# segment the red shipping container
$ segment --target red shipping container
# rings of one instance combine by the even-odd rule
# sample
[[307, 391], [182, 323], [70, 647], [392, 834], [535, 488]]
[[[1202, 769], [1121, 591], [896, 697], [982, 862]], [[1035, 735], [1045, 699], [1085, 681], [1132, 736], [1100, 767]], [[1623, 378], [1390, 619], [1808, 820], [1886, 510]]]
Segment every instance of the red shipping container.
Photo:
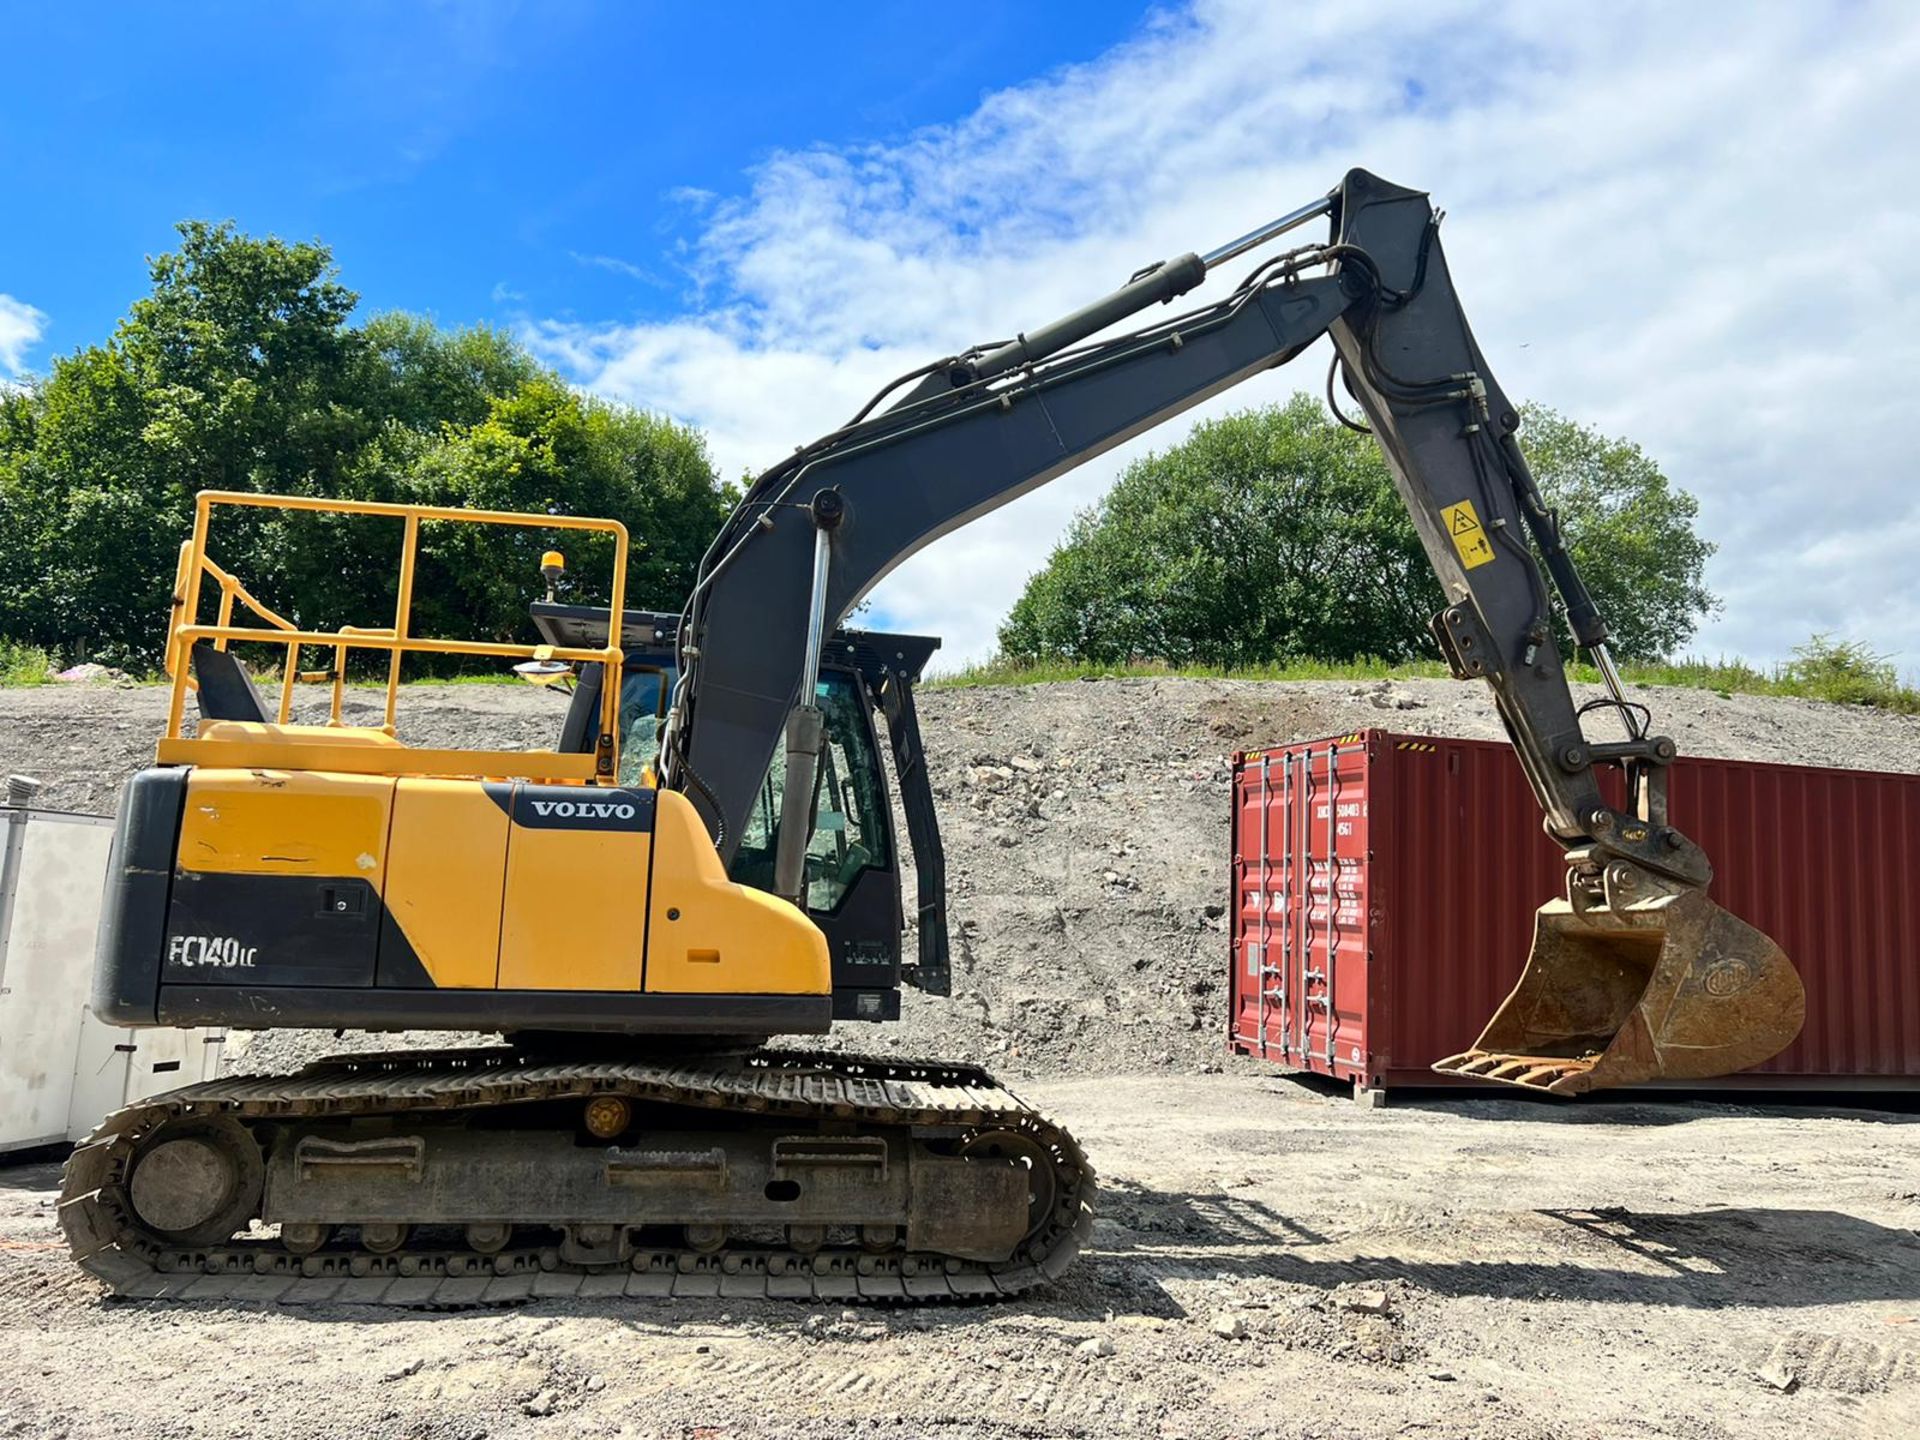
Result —
[[[1375, 1087], [1465, 1083], [1430, 1072], [1432, 1061], [1468, 1049], [1515, 983], [1528, 955], [1535, 908], [1564, 890], [1564, 853], [1543, 833], [1537, 804], [1509, 745], [1369, 731], [1237, 756], [1234, 770], [1232, 954], [1228, 1031], [1231, 1050]], [[1708, 1085], [1849, 1088], [1920, 1087], [1920, 776], [1682, 757], [1670, 771], [1670, 814], [1716, 866], [1711, 897], [1779, 942], [1800, 973], [1807, 993], [1806, 1027], [1792, 1046], [1763, 1066]]]

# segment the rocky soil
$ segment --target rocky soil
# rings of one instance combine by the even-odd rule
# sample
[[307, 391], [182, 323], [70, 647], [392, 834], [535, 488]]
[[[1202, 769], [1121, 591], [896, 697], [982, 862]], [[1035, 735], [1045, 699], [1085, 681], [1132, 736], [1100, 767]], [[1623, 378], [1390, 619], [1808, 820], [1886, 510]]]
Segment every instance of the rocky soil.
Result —
[[[1008, 1305], [905, 1311], [710, 1302], [548, 1302], [465, 1314], [111, 1303], [66, 1261], [51, 1208], [59, 1177], [46, 1156], [0, 1165], [0, 1436], [108, 1437], [634, 1437], [638, 1440], [971, 1437], [1488, 1437], [1492, 1440], [1791, 1440], [1920, 1432], [1920, 1116], [1907, 1109], [1601, 1098], [1568, 1105], [1448, 1096], [1365, 1111], [1331, 1090], [1221, 1053], [1227, 763], [1235, 749], [1375, 726], [1421, 733], [1496, 736], [1499, 727], [1479, 690], [1437, 681], [1368, 686], [1129, 680], [925, 694], [922, 709], [952, 868], [957, 983], [950, 1001], [910, 995], [902, 1025], [848, 1028], [829, 1043], [983, 1059], [1077, 1132], [1101, 1173], [1104, 1195], [1091, 1253], [1055, 1288]], [[0, 691], [0, 770], [37, 774], [51, 805], [100, 810], [149, 753], [164, 702], [157, 690], [104, 688]], [[1661, 690], [1644, 696], [1687, 752], [1920, 772], [1920, 721], [1798, 702]], [[560, 704], [535, 691], [461, 685], [410, 690], [407, 737], [427, 743], [550, 744]], [[276, 1067], [369, 1037], [261, 1036], [241, 1063]]]
[[[906, 992], [900, 1025], [843, 1027], [828, 1046], [974, 1059], [1009, 1077], [1216, 1070], [1223, 1064], [1226, 841], [1230, 757], [1233, 751], [1373, 727], [1423, 734], [1497, 738], [1503, 734], [1483, 687], [1433, 679], [1355, 684], [1129, 679], [1064, 684], [924, 691], [919, 705], [948, 855], [955, 984], [950, 1000]], [[23, 771], [44, 781], [41, 801], [54, 807], [110, 812], [121, 781], [147, 761], [164, 717], [164, 690], [89, 686], [0, 691], [0, 771]], [[1810, 702], [1662, 688], [1637, 692], [1686, 754], [1920, 772], [1920, 719]], [[424, 745], [550, 746], [557, 733], [564, 700], [523, 686], [409, 686], [401, 708], [402, 737]], [[280, 1068], [338, 1047], [395, 1044], [395, 1038], [294, 1032], [236, 1040], [234, 1052], [248, 1068]], [[352, 697], [347, 716], [377, 723], [378, 691]]]

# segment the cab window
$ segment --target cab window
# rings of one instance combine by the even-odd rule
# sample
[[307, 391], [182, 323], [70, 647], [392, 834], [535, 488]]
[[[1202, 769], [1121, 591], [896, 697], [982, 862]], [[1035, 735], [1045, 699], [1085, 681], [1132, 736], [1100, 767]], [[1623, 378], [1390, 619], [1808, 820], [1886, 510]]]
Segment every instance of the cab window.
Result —
[[[815, 825], [805, 854], [807, 908], [824, 913], [837, 909], [860, 872], [869, 868], [887, 868], [891, 862], [882, 775], [857, 677], [848, 672], [829, 671], [816, 686], [816, 702], [823, 712], [825, 738], [817, 774], [814, 801]], [[771, 767], [758, 792], [730, 871], [734, 881], [771, 892], [778, 839], [780, 803], [785, 774], [784, 744], [776, 749]]]
[[629, 669], [622, 677], [618, 719], [621, 741], [618, 781], [624, 787], [643, 784], [643, 772], [654, 765], [658, 755], [659, 738], [671, 685], [668, 671], [656, 668]]

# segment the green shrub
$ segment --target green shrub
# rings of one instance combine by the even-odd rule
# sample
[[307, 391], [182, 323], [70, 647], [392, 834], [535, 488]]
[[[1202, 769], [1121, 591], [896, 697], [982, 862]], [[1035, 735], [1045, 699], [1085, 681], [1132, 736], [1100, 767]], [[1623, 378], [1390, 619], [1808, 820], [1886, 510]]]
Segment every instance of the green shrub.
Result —
[[[1819, 633], [1794, 650], [1791, 661], [1765, 670], [1739, 658], [1695, 659], [1622, 664], [1623, 677], [1632, 685], [1701, 688], [1726, 699], [1736, 694], [1787, 696], [1874, 707], [1904, 714], [1920, 714], [1920, 690], [1902, 684], [1892, 661], [1859, 642], [1838, 641]], [[1445, 678], [1446, 667], [1431, 661], [1393, 663], [1368, 657], [1349, 662], [1303, 660], [1225, 667], [1168, 664], [1164, 661], [1136, 659], [1105, 665], [1069, 661], [1023, 661], [1000, 655], [929, 680], [935, 688], [1044, 683], [1081, 679], [1155, 676], [1286, 681]], [[1601, 674], [1587, 663], [1569, 666], [1569, 678], [1578, 683], [1599, 684]]]
[[0, 686], [31, 686], [51, 683], [54, 673], [54, 664], [51, 656], [45, 649], [23, 643], [0, 639]]
[[1781, 668], [1779, 679], [1795, 693], [1832, 703], [1866, 705], [1909, 713], [1920, 713], [1920, 693], [1900, 683], [1897, 670], [1889, 657], [1876, 654], [1864, 642], [1836, 640], [1822, 632], [1794, 649], [1793, 659]]

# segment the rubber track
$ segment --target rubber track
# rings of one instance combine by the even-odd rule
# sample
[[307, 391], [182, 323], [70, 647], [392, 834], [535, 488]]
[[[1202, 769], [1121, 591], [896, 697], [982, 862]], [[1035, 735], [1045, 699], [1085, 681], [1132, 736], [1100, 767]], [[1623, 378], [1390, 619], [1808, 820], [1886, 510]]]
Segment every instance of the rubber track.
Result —
[[[880, 1302], [978, 1301], [1017, 1294], [1066, 1271], [1091, 1232], [1095, 1179], [1074, 1139], [975, 1066], [803, 1052], [758, 1052], [680, 1062], [538, 1063], [506, 1049], [352, 1055], [320, 1061], [291, 1076], [213, 1080], [152, 1097], [109, 1115], [68, 1159], [58, 1214], [75, 1260], [118, 1295], [155, 1300], [347, 1303], [450, 1308], [568, 1297], [693, 1296]], [[629, 1267], [587, 1268], [568, 1264], [555, 1248], [514, 1248], [490, 1256], [463, 1249], [401, 1250], [389, 1255], [324, 1250], [303, 1258], [283, 1250], [276, 1239], [242, 1239], [203, 1249], [174, 1250], [141, 1229], [124, 1196], [128, 1165], [141, 1139], [175, 1117], [227, 1114], [244, 1121], [432, 1112], [598, 1095], [801, 1119], [1014, 1130], [1032, 1136], [1054, 1155], [1059, 1198], [1053, 1217], [1010, 1261], [991, 1264], [920, 1255], [870, 1255], [854, 1247], [827, 1247], [814, 1254], [745, 1246], [712, 1253], [661, 1248], [636, 1252]]]

